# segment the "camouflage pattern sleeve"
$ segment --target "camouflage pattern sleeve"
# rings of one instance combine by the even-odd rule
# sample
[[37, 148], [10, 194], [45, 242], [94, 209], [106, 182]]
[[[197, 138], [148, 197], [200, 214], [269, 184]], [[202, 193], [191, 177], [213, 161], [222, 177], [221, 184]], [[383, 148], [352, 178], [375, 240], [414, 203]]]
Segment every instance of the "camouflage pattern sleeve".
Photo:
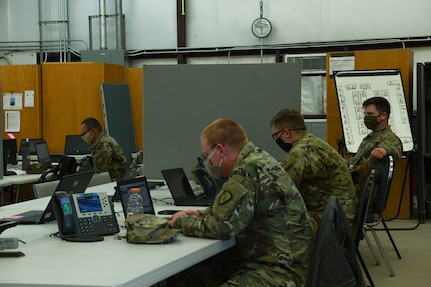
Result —
[[215, 198], [214, 205], [201, 213], [200, 217], [190, 216], [184, 216], [177, 220], [175, 227], [180, 228], [185, 235], [192, 236], [219, 239], [227, 239], [241, 232], [247, 227], [254, 214], [253, 194], [237, 181], [232, 179], [223, 185], [222, 189]]
[[95, 151], [94, 154], [93, 164], [97, 172], [107, 171], [111, 164], [112, 159], [111, 161], [112, 148], [106, 143], [101, 143]]
[[292, 151], [288, 153], [287, 153], [282, 163], [282, 167], [286, 170], [289, 176], [292, 180], [297, 186], [302, 182], [304, 181], [305, 177], [305, 170], [306, 166], [300, 163], [298, 163], [297, 159], [297, 155], [295, 155]]
[[123, 176], [126, 170], [127, 160], [125, 155], [121, 148], [118, 144], [113, 138], [104, 134], [100, 137], [99, 137], [93, 145], [92, 148], [93, 165], [96, 172], [109, 172], [112, 181], [116, 181], [120, 180]]
[[347, 159], [348, 165], [354, 166], [358, 165], [363, 157], [367, 159], [369, 158], [371, 151], [375, 148], [384, 148], [387, 150], [388, 154], [393, 156], [395, 161], [401, 158], [402, 154], [402, 144], [400, 140], [390, 128], [389, 126], [377, 131], [373, 132], [366, 136], [361, 143], [355, 156], [351, 158]]

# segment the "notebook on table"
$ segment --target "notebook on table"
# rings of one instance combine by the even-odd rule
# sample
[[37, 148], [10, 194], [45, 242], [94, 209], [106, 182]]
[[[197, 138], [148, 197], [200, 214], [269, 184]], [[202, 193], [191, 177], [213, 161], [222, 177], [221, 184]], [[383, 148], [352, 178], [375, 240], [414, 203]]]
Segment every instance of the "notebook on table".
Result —
[[[155, 214], [155, 212], [148, 185], [146, 176], [139, 177], [117, 181], [116, 193], [120, 198], [125, 218], [127, 215], [127, 206], [128, 198], [130, 194], [130, 188], [140, 188], [140, 194], [143, 199], [144, 203], [144, 214]], [[116, 196], [114, 194], [114, 199]]]
[[[52, 197], [45, 210], [32, 210], [11, 216], [5, 217], [0, 219], [0, 223], [12, 221], [16, 221], [20, 224], [41, 224], [55, 219], [52, 203]], [[79, 173], [63, 176], [55, 190], [56, 191], [65, 191], [71, 193], [83, 193], [87, 187], [91, 179], [94, 172], [90, 170], [89, 172]]]
[[175, 168], [171, 169], [162, 170], [162, 174], [170, 191], [176, 206], [211, 206], [213, 203], [214, 197], [209, 197], [204, 194], [197, 196], [195, 195], [183, 168]]

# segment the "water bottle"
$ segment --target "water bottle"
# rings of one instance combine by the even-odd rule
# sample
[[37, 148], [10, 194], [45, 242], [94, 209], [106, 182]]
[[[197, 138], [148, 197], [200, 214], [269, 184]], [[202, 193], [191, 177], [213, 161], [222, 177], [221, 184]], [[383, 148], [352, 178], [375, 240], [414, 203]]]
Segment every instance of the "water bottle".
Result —
[[140, 189], [138, 188], [131, 188], [130, 190], [130, 194], [128, 198], [127, 207], [127, 215], [128, 217], [132, 215], [141, 214], [145, 213], [144, 212], [144, 203], [142, 198], [140, 195]]
[[30, 145], [28, 137], [24, 142], [22, 142], [21, 150], [22, 158], [22, 170], [26, 170], [27, 167], [30, 163]]

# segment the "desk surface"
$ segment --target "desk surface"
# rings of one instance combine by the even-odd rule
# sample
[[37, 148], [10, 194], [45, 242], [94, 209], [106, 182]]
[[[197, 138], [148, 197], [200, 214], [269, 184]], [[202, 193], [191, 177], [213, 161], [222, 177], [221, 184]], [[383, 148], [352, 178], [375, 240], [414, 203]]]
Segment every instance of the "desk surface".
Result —
[[15, 175], [5, 176], [1, 179], [0, 180], [0, 185], [1, 187], [13, 185], [20, 185], [28, 183], [34, 183], [38, 181], [41, 176], [41, 174], [24, 174], [20, 175]]
[[[27, 255], [19, 258], [0, 258], [2, 262], [0, 270], [0, 286], [48, 286], [127, 286], [133, 287], [143, 286], [150, 286], [167, 278], [230, 247], [235, 245], [235, 238], [225, 241], [188, 237], [180, 235], [177, 240], [165, 245], [130, 244], [123, 240], [118, 240], [117, 235], [105, 236], [105, 241], [90, 243], [67, 242], [49, 235], [58, 230], [56, 222], [37, 225], [21, 225], [5, 230], [0, 237], [17, 237], [27, 243], [20, 243], [18, 250]], [[21, 210], [38, 209], [43, 210], [48, 202], [50, 197], [46, 197], [15, 204], [0, 207], [0, 216], [15, 214]], [[154, 204], [156, 211], [163, 209], [184, 209], [184, 207], [176, 207], [164, 203], [169, 193], [166, 187], [150, 191], [155, 199]], [[95, 192], [106, 191], [109, 195], [114, 193], [114, 182], [102, 185], [90, 187], [86, 191]], [[115, 211], [119, 214], [118, 223], [122, 227], [124, 221], [121, 204], [115, 203]], [[125, 228], [121, 227], [120, 235], [125, 235]]]

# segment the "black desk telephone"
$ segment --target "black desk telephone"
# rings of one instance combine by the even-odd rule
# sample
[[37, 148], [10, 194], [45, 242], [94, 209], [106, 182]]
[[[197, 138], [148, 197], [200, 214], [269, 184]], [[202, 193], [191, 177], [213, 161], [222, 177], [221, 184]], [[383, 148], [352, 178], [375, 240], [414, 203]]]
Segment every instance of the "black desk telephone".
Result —
[[73, 174], [77, 172], [77, 168], [78, 166], [74, 157], [62, 156], [60, 161], [56, 167], [48, 167], [43, 173], [39, 179], [39, 183], [40, 182], [52, 181], [61, 179], [64, 175]]
[[112, 206], [105, 192], [93, 193], [89, 193], [69, 194], [63, 191], [56, 191], [53, 196], [53, 206], [61, 238], [67, 241], [90, 242], [103, 240], [103, 235], [110, 235], [119, 232], [119, 226]]

